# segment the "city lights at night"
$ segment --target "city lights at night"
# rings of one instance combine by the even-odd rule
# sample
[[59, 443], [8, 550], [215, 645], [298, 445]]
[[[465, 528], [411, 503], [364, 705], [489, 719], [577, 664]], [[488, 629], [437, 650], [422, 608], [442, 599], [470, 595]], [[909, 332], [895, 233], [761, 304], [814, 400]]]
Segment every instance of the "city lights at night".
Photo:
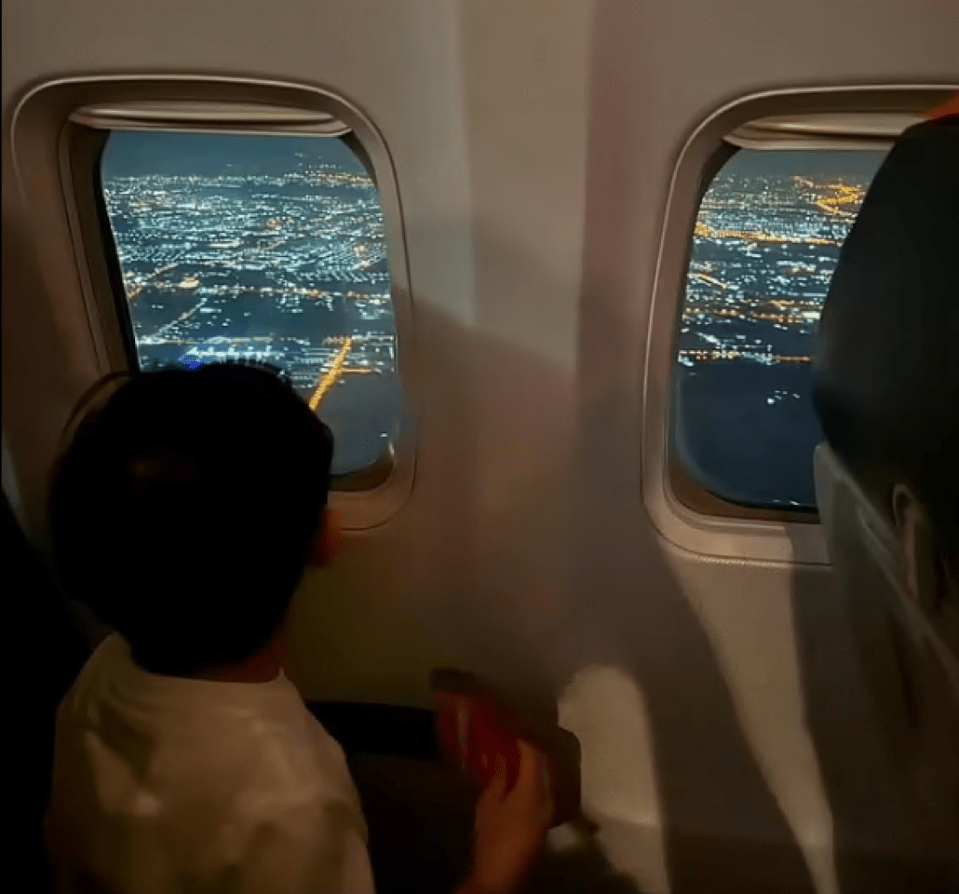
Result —
[[116, 246], [141, 368], [149, 369], [173, 363], [191, 366], [206, 362], [245, 358], [264, 361], [284, 369], [296, 389], [333, 428], [337, 444], [335, 468], [342, 473], [372, 465], [397, 434], [403, 404], [396, 366], [396, 340], [383, 216], [376, 187], [354, 153], [338, 138], [115, 133], [109, 141], [102, 166], [103, 191]]
[[732, 502], [789, 508], [813, 507], [815, 500], [811, 457], [821, 435], [811, 400], [811, 369], [817, 324], [842, 244], [884, 153], [878, 152], [774, 151], [739, 150], [719, 172], [704, 195], [695, 224], [678, 337], [673, 432], [681, 458], [694, 476], [712, 492]]

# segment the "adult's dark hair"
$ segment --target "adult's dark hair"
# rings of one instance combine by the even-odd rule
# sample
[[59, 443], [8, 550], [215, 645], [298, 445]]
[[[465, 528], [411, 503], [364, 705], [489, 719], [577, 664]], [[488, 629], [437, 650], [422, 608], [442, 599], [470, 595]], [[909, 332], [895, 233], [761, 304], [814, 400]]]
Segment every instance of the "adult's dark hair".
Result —
[[153, 672], [186, 675], [246, 659], [264, 645], [279, 628], [303, 571], [327, 501], [333, 443], [330, 431], [283, 379], [266, 369], [237, 364], [215, 364], [192, 370], [173, 368], [135, 374], [121, 383], [100, 408], [86, 412], [54, 470], [49, 497], [50, 534], [55, 568], [65, 590], [126, 637], [137, 663]]

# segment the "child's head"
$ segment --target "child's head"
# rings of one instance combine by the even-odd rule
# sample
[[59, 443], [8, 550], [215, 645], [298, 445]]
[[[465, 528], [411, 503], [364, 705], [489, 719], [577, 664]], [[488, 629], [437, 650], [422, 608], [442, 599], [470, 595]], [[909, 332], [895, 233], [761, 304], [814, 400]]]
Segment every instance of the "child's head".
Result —
[[54, 471], [50, 495], [50, 527], [55, 566], [66, 590], [128, 639], [135, 659], [148, 670], [183, 675], [244, 661], [265, 645], [282, 626], [290, 600], [321, 535], [328, 493], [333, 442], [331, 433], [287, 383], [265, 369], [236, 364], [218, 364], [191, 370], [176, 368], [130, 376], [99, 408], [84, 417]]

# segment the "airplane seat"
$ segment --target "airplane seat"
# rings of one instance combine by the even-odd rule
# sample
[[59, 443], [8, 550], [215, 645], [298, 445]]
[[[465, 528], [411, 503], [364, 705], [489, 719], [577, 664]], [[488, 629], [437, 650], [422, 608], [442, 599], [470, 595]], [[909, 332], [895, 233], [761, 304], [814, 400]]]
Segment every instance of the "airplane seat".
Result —
[[851, 619], [858, 652], [895, 767], [933, 829], [944, 831], [948, 860], [959, 868], [959, 651], [959, 114], [917, 124], [902, 134], [875, 177], [842, 250], [822, 312], [813, 367], [813, 400], [826, 440], [814, 453], [817, 501], [835, 577]]
[[47, 870], [40, 831], [48, 797], [52, 769], [55, 717], [59, 704], [89, 655], [89, 645], [72, 617], [62, 596], [43, 562], [31, 546], [4, 493], [3, 504], [3, 541], [4, 573], [7, 583], [4, 587], [8, 609], [14, 620], [8, 629], [8, 635], [16, 639], [16, 647], [24, 649], [25, 660], [16, 668], [18, 689], [15, 697], [23, 700], [18, 714], [19, 724], [8, 726], [10, 743], [18, 757], [16, 775], [27, 784], [17, 789], [26, 793], [24, 827], [30, 831], [28, 849], [20, 855], [29, 865], [28, 879], [46, 877]]

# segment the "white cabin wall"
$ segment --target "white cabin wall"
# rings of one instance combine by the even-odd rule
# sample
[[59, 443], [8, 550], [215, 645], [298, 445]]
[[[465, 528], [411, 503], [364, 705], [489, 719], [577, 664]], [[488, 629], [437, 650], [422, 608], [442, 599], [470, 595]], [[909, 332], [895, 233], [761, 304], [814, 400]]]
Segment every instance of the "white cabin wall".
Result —
[[[61, 75], [164, 71], [242, 75], [327, 86], [356, 102], [381, 130], [394, 162], [403, 211], [416, 320], [407, 384], [419, 416], [416, 483], [408, 503], [387, 525], [350, 537], [350, 550], [331, 568], [306, 578], [294, 615], [299, 680], [309, 696], [427, 704], [427, 671], [440, 663], [472, 668], [533, 694], [554, 695], [584, 750], [584, 802], [604, 827], [609, 857], [650, 890], [703, 885], [720, 890], [833, 890], [837, 885], [832, 857], [831, 779], [823, 774], [822, 723], [827, 727], [828, 766], [849, 757], [870, 792], [832, 806], [856, 817], [843, 819], [844, 845], [906, 853], [914, 848], [907, 805], [877, 747], [864, 690], [848, 654], [852, 648], [821, 568], [708, 560], [665, 544], [643, 507], [640, 474], [643, 374], [649, 310], [668, 185], [681, 145], [703, 117], [731, 99], [766, 89], [816, 85], [956, 81], [959, 71], [948, 4], [814, 0], [801, 4], [750, 0], [669, 2], [510, 0], [363, 2], [142, 0], [132, 3], [13, 0], [4, 4], [3, 102], [6, 140], [11, 103], [28, 85]], [[36, 506], [57, 420], [86, 383], [81, 334], [55, 329], [56, 303], [28, 270], [9, 291], [4, 263], [4, 423], [25, 501]], [[11, 344], [26, 340], [45, 347], [28, 355], [37, 368], [13, 383]], [[8, 189], [9, 158], [4, 154], [4, 221], [27, 219]], [[8, 337], [8, 293], [14, 290], [18, 324]], [[895, 890], [892, 874], [871, 890]], [[31, 411], [51, 407], [43, 425]]]

